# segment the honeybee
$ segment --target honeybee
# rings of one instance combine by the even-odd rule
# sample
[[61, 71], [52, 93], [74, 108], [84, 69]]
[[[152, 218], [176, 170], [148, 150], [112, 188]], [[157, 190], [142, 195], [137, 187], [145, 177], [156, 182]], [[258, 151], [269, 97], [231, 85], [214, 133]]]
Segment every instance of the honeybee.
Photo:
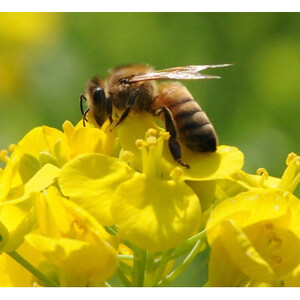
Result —
[[[115, 125], [115, 127], [125, 120], [131, 110], [138, 112], [147, 112], [155, 116], [163, 114], [164, 118], [166, 131], [170, 132], [170, 138], [168, 142], [170, 151], [175, 161], [186, 168], [190, 167], [181, 160], [182, 156], [179, 141], [194, 152], [215, 152], [217, 147], [217, 136], [214, 128], [207, 116], [185, 86], [178, 82], [157, 83], [156, 80], [168, 79], [171, 80], [191, 80], [221, 78], [217, 76], [201, 74], [201, 71], [210, 68], [226, 67], [230, 64], [223, 64], [221, 65], [190, 65], [181, 67], [177, 67], [156, 71], [151, 67], [147, 65], [123, 65], [110, 70], [105, 81], [99, 77], [95, 77], [88, 83], [85, 96], [81, 94], [80, 101], [80, 105], [83, 118], [83, 122], [87, 121], [86, 114], [90, 111], [96, 122], [100, 127], [108, 119], [113, 122], [112, 115], [114, 107], [123, 112]], [[87, 101], [88, 107], [84, 112], [83, 108], [83, 100]]]

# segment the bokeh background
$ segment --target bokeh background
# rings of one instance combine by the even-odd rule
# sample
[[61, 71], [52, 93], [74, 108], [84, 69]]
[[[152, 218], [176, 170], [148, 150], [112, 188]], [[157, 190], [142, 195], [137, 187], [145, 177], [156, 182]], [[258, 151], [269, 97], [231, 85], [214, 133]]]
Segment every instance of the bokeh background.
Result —
[[[300, 152], [300, 13], [0, 13], [0, 149], [7, 148], [10, 143], [16, 143], [32, 128], [43, 124], [59, 128], [67, 118], [75, 124], [81, 117], [79, 106], [79, 95], [84, 92], [85, 83], [95, 74], [104, 76], [109, 68], [123, 63], [148, 63], [159, 69], [190, 64], [211, 64], [234, 63], [228, 68], [211, 70], [210, 73], [222, 76], [221, 80], [184, 82], [207, 113], [215, 127], [221, 144], [235, 145], [245, 153], [245, 171], [254, 173], [258, 167], [265, 167], [271, 175], [280, 177], [285, 167], [285, 160], [288, 152]], [[194, 268], [190, 273], [190, 277], [178, 278], [181, 285], [199, 285], [199, 268]]]

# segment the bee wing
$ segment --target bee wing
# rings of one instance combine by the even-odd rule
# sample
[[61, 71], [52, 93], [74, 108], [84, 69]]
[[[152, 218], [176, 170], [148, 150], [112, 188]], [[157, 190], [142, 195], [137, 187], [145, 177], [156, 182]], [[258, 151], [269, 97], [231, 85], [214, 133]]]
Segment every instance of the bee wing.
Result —
[[178, 80], [187, 80], [210, 79], [216, 79], [220, 78], [219, 76], [209, 75], [199, 73], [203, 70], [211, 68], [226, 67], [231, 65], [229, 64], [222, 64], [220, 65], [191, 65], [179, 67], [170, 68], [161, 70], [154, 72], [140, 75], [136, 75], [129, 79], [130, 82], [135, 82], [153, 80], [165, 79]]

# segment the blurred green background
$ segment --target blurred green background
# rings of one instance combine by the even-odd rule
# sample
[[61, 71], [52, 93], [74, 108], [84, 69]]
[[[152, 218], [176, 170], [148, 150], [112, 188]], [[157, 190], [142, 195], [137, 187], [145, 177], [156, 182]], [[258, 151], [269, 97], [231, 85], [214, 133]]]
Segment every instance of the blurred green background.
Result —
[[[0, 13], [0, 120], [1, 124], [0, 139], [0, 149], [7, 148], [10, 143], [16, 143], [32, 128], [43, 124], [61, 129], [63, 122], [68, 119], [75, 124], [81, 117], [79, 106], [79, 95], [84, 92], [85, 83], [94, 75], [105, 75], [108, 69], [119, 64], [130, 63], [148, 63], [159, 69], [190, 64], [212, 64], [233, 63], [232, 67], [212, 70], [210, 73], [222, 76], [222, 80], [207, 80], [184, 82], [209, 116], [219, 136], [220, 144], [235, 145], [245, 153], [245, 171], [254, 173], [258, 167], [265, 167], [272, 176], [281, 176], [285, 166], [285, 160], [289, 152], [300, 152], [300, 13]], [[178, 279], [176, 285], [198, 285], [200, 276], [205, 277], [199, 268], [191, 266], [189, 274]]]

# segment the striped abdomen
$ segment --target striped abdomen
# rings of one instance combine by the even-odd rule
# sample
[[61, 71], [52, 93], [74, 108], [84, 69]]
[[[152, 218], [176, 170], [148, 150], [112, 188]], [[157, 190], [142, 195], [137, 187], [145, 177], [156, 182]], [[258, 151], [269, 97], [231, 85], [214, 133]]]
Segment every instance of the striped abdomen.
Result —
[[198, 103], [194, 99], [187, 89], [182, 85], [178, 83], [168, 83], [166, 84], [161, 84], [159, 88], [159, 95], [158, 100], [160, 105], [164, 105], [168, 107], [172, 114], [173, 119], [176, 126], [178, 137], [181, 142], [193, 151], [198, 152], [212, 152], [216, 151], [217, 143], [217, 137], [215, 131], [206, 114], [202, 110]]

